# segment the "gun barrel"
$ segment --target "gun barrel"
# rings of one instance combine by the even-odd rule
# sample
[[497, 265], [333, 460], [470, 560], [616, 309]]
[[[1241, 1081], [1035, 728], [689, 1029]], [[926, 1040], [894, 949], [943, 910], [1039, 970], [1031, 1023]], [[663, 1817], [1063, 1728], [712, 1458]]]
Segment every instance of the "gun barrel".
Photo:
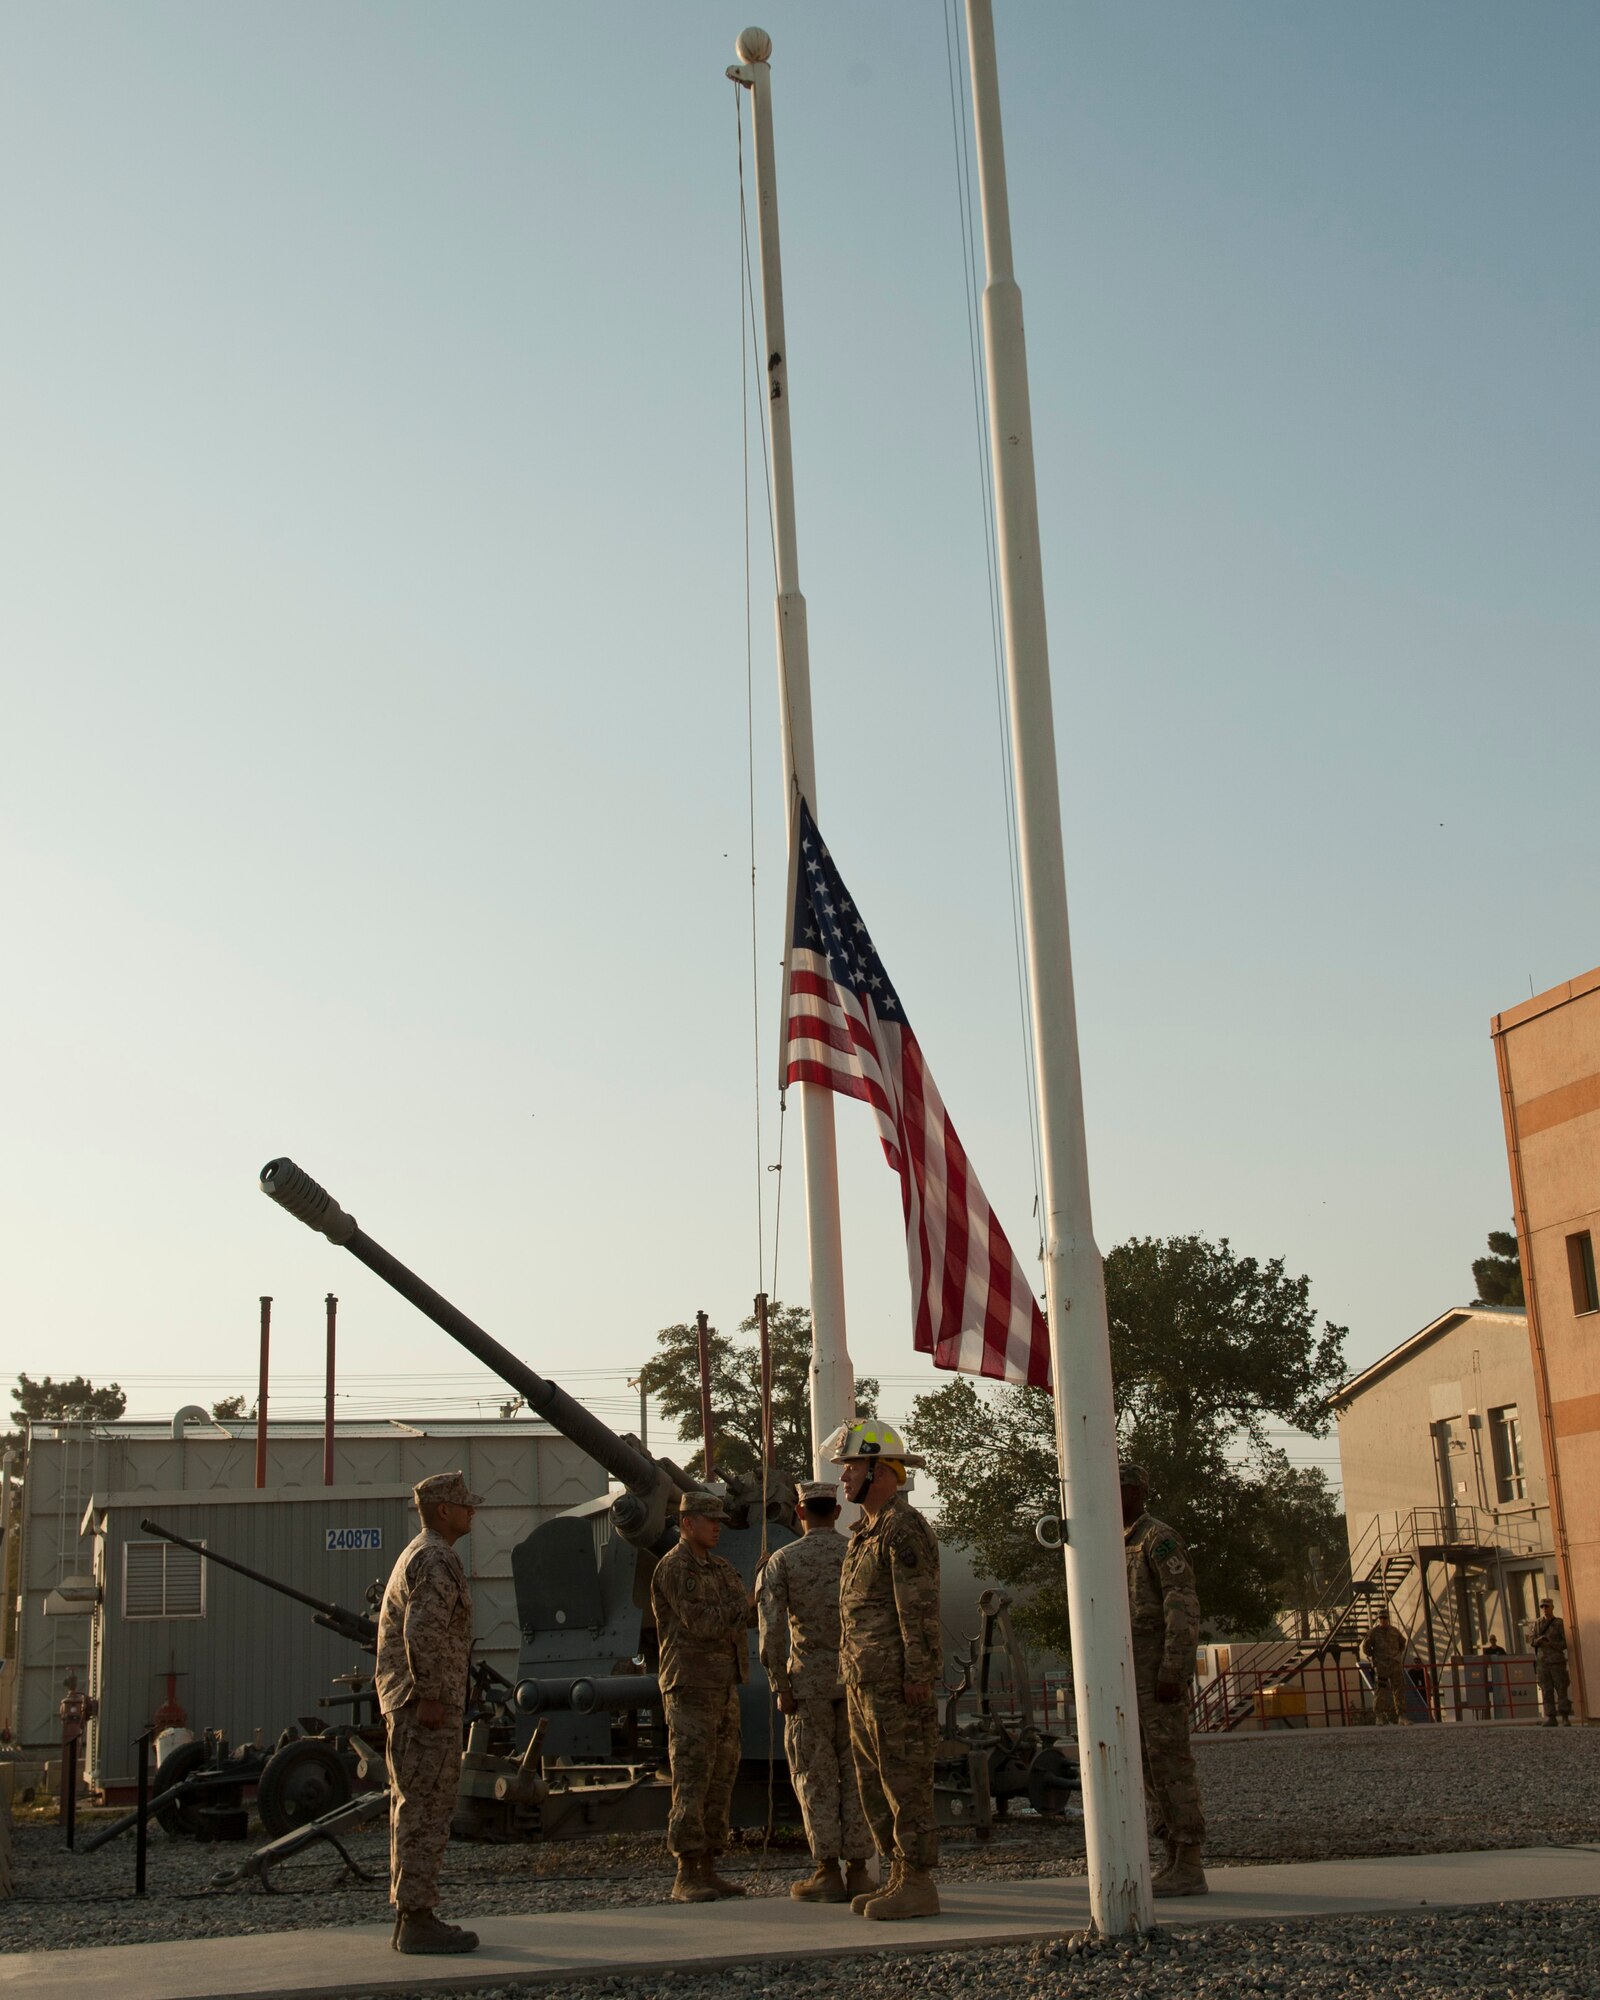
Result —
[[140, 1521], [140, 1530], [191, 1551], [205, 1560], [234, 1571], [244, 1577], [306, 1606], [318, 1615], [317, 1620], [353, 1642], [376, 1646], [377, 1626], [371, 1618], [341, 1606], [337, 1602], [319, 1599], [202, 1544], [193, 1541], [149, 1519]]
[[540, 1376], [364, 1232], [320, 1185], [288, 1158], [271, 1160], [260, 1172], [261, 1189], [287, 1211], [344, 1248], [518, 1392], [531, 1409], [577, 1445], [632, 1492], [643, 1497], [654, 1495], [662, 1476], [655, 1462], [612, 1430], [557, 1385]]

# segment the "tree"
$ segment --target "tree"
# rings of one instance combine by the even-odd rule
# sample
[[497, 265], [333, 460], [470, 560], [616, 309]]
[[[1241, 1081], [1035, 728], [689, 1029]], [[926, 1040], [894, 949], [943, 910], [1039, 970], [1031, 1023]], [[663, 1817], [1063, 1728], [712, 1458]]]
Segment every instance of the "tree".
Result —
[[79, 1376], [57, 1382], [48, 1375], [37, 1382], [22, 1372], [12, 1393], [14, 1419], [26, 1419], [34, 1423], [112, 1421], [124, 1414], [127, 1398], [119, 1384], [112, 1383], [98, 1389], [85, 1377]]
[[[761, 1461], [761, 1413], [759, 1339], [737, 1341], [711, 1328], [708, 1340], [716, 1466], [722, 1476], [759, 1472]], [[812, 1461], [809, 1400], [812, 1337], [809, 1310], [773, 1300], [767, 1310], [773, 1375], [772, 1416], [776, 1463], [792, 1476], [808, 1477]], [[660, 1330], [656, 1336], [661, 1352], [641, 1369], [640, 1386], [658, 1400], [665, 1416], [676, 1421], [678, 1439], [703, 1449], [697, 1327], [679, 1322]], [[875, 1378], [855, 1378], [856, 1414], [875, 1415], [879, 1384]], [[740, 1322], [740, 1334], [756, 1336], [759, 1324], [753, 1314]]]
[[241, 1393], [221, 1398], [211, 1406], [211, 1414], [214, 1419], [221, 1421], [239, 1421], [244, 1420], [253, 1413], [253, 1405], [248, 1407], [245, 1395]]
[[1470, 1303], [1474, 1306], [1523, 1308], [1525, 1299], [1518, 1241], [1514, 1233], [1496, 1230], [1487, 1234], [1488, 1256], [1475, 1260], [1471, 1267], [1477, 1294]]
[[[1190, 1544], [1208, 1625], [1235, 1631], [1263, 1631], [1286, 1604], [1305, 1609], [1316, 1552], [1339, 1542], [1337, 1503], [1320, 1469], [1293, 1467], [1272, 1435], [1277, 1425], [1325, 1435], [1331, 1420], [1323, 1399], [1342, 1378], [1345, 1329], [1314, 1315], [1308, 1278], [1288, 1276], [1283, 1261], [1236, 1257], [1228, 1242], [1191, 1237], [1136, 1238], [1116, 1247], [1104, 1260], [1119, 1447], [1151, 1472], [1154, 1510]], [[985, 1397], [964, 1379], [915, 1400], [910, 1429], [939, 1484], [942, 1532], [973, 1551], [982, 1566], [1013, 1587], [1034, 1591], [1018, 1617], [1036, 1641], [1064, 1650], [1067, 1637], [1066, 1593], [1059, 1554], [1039, 1548], [1032, 1524], [1059, 1509], [1053, 1402], [1043, 1391], [1009, 1388]]]

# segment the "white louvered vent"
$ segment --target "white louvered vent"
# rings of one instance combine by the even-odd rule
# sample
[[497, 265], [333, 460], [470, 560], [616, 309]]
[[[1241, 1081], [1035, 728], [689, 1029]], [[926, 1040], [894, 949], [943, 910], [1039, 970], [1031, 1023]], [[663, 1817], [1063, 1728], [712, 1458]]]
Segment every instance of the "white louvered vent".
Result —
[[204, 1564], [200, 1555], [164, 1542], [130, 1542], [124, 1546], [123, 1615], [126, 1619], [198, 1618], [204, 1615]]

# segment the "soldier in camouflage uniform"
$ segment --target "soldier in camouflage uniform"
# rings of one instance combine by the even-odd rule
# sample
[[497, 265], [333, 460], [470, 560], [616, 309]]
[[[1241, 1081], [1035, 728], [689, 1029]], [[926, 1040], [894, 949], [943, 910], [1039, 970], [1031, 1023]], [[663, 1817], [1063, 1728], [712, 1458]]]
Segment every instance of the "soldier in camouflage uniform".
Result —
[[799, 1486], [801, 1539], [773, 1552], [762, 1571], [759, 1595], [761, 1657], [785, 1723], [784, 1738], [789, 1775], [799, 1801], [815, 1865], [811, 1879], [791, 1885], [790, 1895], [806, 1902], [841, 1903], [873, 1888], [865, 1863], [874, 1849], [862, 1808], [851, 1747], [847, 1704], [840, 1668], [840, 1578], [848, 1545], [836, 1527], [840, 1511], [835, 1483], [810, 1481]]
[[832, 1463], [842, 1465], [846, 1497], [863, 1509], [847, 1543], [840, 1584], [841, 1662], [847, 1696], [851, 1741], [863, 1808], [882, 1861], [889, 1863], [888, 1882], [877, 1892], [856, 1894], [851, 1903], [856, 1913], [887, 1920], [937, 1915], [941, 1906], [931, 1872], [939, 1857], [934, 1808], [934, 1759], [938, 1730], [934, 1691], [942, 1663], [939, 1621], [939, 1549], [933, 1530], [902, 1494], [907, 1467], [921, 1466], [892, 1427], [877, 1420], [860, 1420], [841, 1427], [822, 1448]]
[[1554, 1727], [1560, 1723], [1570, 1726], [1572, 1714], [1565, 1623], [1556, 1613], [1554, 1599], [1546, 1598], [1540, 1601], [1540, 1615], [1533, 1628], [1533, 1650], [1544, 1725]]
[[1404, 1663], [1408, 1642], [1405, 1634], [1392, 1624], [1389, 1609], [1385, 1606], [1378, 1611], [1374, 1625], [1361, 1641], [1361, 1650], [1371, 1662], [1373, 1672], [1375, 1720], [1377, 1724], [1406, 1724], [1407, 1679]]
[[1205, 1827], [1189, 1731], [1189, 1699], [1201, 1613], [1193, 1571], [1179, 1536], [1148, 1513], [1149, 1476], [1142, 1467], [1124, 1462], [1119, 1470], [1143, 1774], [1151, 1828], [1164, 1840], [1167, 1861], [1152, 1883], [1153, 1894], [1168, 1897], [1208, 1892], [1201, 1859]]
[[472, 1598], [455, 1542], [470, 1532], [474, 1510], [482, 1504], [459, 1471], [424, 1479], [413, 1490], [422, 1530], [403, 1550], [388, 1581], [379, 1613], [375, 1688], [388, 1725], [387, 1760], [390, 1786], [391, 1900], [397, 1911], [392, 1943], [402, 1953], [461, 1953], [477, 1948], [477, 1934], [438, 1920], [439, 1873], [455, 1807], [472, 1640]]
[[650, 1587], [659, 1645], [659, 1675], [668, 1733], [673, 1792], [666, 1837], [679, 1866], [671, 1898], [681, 1902], [700, 1902], [745, 1894], [743, 1887], [716, 1874], [715, 1864], [729, 1842], [731, 1799], [741, 1753], [738, 1687], [748, 1679], [748, 1630], [756, 1621], [753, 1605], [736, 1568], [713, 1553], [727, 1517], [718, 1495], [698, 1490], [680, 1497], [680, 1543], [657, 1564]]

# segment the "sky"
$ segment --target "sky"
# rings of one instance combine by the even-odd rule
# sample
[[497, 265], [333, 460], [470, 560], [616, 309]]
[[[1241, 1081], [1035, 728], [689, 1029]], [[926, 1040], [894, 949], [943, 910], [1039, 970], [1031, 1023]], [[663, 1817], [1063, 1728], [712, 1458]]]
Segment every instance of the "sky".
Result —
[[[333, 1289], [350, 1394], [398, 1412], [474, 1385], [446, 1337], [256, 1192], [260, 1163], [287, 1152], [328, 1185], [368, 1231], [543, 1372], [594, 1392], [616, 1420], [656, 1328], [704, 1309], [731, 1328], [759, 1289], [805, 1297], [797, 1115], [780, 1127], [774, 1035], [786, 863], [758, 409], [743, 392], [733, 15], [705, 4], [282, 5], [12, 0], [0, 86], [5, 436], [0, 482], [5, 1113], [0, 1370], [117, 1376], [143, 1415], [254, 1383], [258, 1295], [272, 1294], [280, 1394], [312, 1393]], [[996, 0], [1017, 270], [1026, 307], [1096, 1237], [1201, 1232], [1309, 1274], [1318, 1311], [1348, 1328], [1352, 1372], [1471, 1292], [1470, 1261], [1510, 1209], [1489, 1017], [1600, 961], [1594, 880], [1597, 12], [1587, 4]], [[801, 570], [810, 616], [820, 825], [872, 931], [990, 1199], [1024, 1250], [1034, 1201], [946, 19], [937, 0], [850, 7], [782, 0], [759, 17], [771, 32]], [[895, 1416], [931, 1378], [912, 1352], [899, 1196], [864, 1106], [838, 1107], [851, 1349]]]

